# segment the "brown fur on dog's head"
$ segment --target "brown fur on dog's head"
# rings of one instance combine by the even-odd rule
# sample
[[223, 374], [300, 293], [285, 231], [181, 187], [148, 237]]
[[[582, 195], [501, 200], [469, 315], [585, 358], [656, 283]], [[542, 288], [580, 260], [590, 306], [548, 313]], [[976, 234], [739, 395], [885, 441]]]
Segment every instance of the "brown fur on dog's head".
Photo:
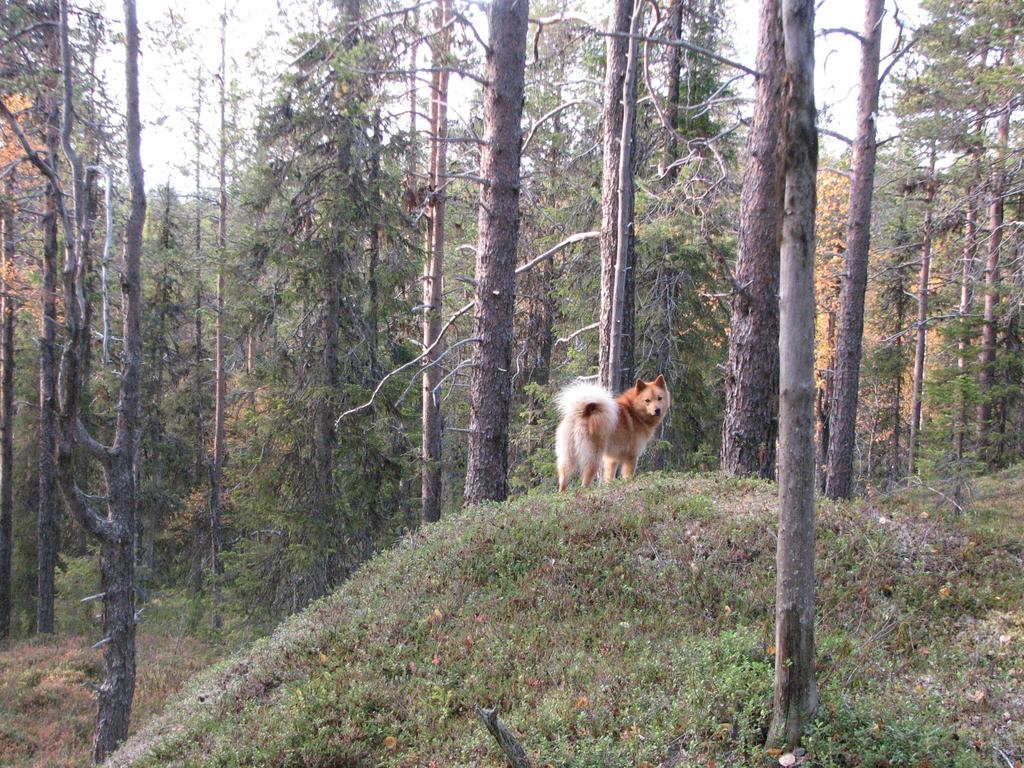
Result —
[[663, 375], [659, 375], [655, 380], [647, 382], [642, 379], [637, 379], [635, 385], [624, 393], [621, 399], [625, 399], [634, 414], [650, 424], [658, 424], [665, 416], [670, 404], [670, 395]]

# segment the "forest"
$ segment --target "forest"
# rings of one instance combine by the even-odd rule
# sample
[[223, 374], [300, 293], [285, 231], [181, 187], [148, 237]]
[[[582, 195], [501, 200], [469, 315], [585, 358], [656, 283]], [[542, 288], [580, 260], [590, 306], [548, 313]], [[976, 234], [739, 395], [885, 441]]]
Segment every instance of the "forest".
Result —
[[[146, 765], [1010, 766], [1024, 764], [1024, 475], [1024, 77], [1023, 0], [232, 0], [202, 5], [191, 0], [0, 0], [0, 766]], [[638, 475], [557, 494], [558, 392], [579, 379], [627, 394], [662, 376], [672, 397], [638, 464]]]

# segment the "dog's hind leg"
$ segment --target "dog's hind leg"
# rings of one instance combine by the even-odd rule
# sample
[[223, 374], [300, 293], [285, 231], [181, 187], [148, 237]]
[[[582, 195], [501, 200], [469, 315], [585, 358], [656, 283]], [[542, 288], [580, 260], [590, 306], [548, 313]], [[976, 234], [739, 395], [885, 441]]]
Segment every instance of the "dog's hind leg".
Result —
[[606, 456], [604, 459], [604, 466], [603, 479], [605, 483], [609, 483], [614, 480], [619, 466], [619, 462], [613, 458]]
[[621, 477], [624, 479], [630, 479], [634, 476], [636, 463], [635, 460], [626, 460], [621, 463]]
[[566, 462], [560, 459], [557, 466], [558, 478], [558, 487], [559, 493], [564, 492], [567, 488], [570, 477], [572, 473], [572, 467]]
[[592, 461], [583, 467], [582, 474], [582, 485], [585, 487], [590, 485], [594, 478], [598, 474], [599, 466], [598, 461]]

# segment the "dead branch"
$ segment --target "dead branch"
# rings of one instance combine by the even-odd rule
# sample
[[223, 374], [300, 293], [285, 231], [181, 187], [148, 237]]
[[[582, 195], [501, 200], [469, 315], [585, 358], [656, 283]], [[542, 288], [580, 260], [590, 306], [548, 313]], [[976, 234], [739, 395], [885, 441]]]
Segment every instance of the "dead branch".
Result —
[[531, 768], [531, 764], [525, 751], [511, 732], [498, 718], [496, 708], [486, 709], [476, 706], [476, 712], [481, 721], [498, 744], [505, 757], [510, 768]]

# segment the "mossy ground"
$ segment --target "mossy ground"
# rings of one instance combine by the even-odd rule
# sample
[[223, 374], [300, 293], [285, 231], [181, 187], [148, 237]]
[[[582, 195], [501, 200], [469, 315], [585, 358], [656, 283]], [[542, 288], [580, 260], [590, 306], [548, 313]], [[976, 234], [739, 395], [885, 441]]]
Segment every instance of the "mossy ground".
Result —
[[[772, 678], [775, 489], [767, 484], [705, 476], [648, 475], [635, 482], [560, 496], [540, 494], [459, 514], [414, 535], [367, 565], [339, 591], [283, 625], [271, 638], [202, 676], [113, 760], [116, 766], [500, 766], [502, 758], [475, 717], [474, 705], [496, 706], [540, 766], [759, 766], [778, 763], [763, 747]], [[990, 766], [1024, 758], [1024, 539], [1017, 506], [999, 499], [1024, 499], [1024, 481], [1009, 473], [979, 486], [972, 514], [953, 518], [925, 493], [905, 494], [879, 504], [819, 505], [818, 569], [820, 716], [806, 738], [805, 766]]]

